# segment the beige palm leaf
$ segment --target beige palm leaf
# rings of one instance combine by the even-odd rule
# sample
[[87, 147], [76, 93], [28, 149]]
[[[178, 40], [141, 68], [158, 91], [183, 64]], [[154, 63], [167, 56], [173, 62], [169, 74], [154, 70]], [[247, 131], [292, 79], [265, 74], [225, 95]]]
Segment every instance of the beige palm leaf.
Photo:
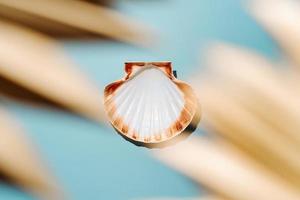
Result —
[[265, 28], [269, 31], [278, 42], [291, 59], [296, 65], [300, 65], [300, 56], [299, 58], [300, 50], [300, 14], [300, 2], [296, 0], [253, 0], [250, 5], [250, 11], [257, 20], [263, 24]]
[[[95, 121], [104, 122], [102, 103], [102, 92], [81, 72], [76, 67], [65, 55], [56, 41], [27, 27], [30, 27], [48, 34], [54, 33], [63, 34], [92, 34], [107, 37], [121, 41], [139, 45], [149, 45], [151, 32], [148, 28], [128, 18], [113, 10], [85, 2], [72, 0], [66, 1], [53, 0], [49, 1], [30, 0], [20, 1], [0, 0], [0, 84], [5, 83], [5, 86], [1, 85], [0, 97], [7, 93], [21, 93], [28, 96], [27, 92], [47, 100]], [[31, 149], [31, 144], [27, 142], [22, 133], [4, 112], [0, 111], [0, 174], [10, 179], [19, 186], [28, 190], [42, 198], [53, 199], [58, 199], [62, 198], [56, 184], [51, 178], [45, 168], [37, 158], [35, 151]], [[11, 87], [6, 89], [6, 83]]]
[[14, 0], [0, 0], [0, 17], [24, 24], [36, 28], [36, 29], [53, 35], [58, 34], [64, 35], [91, 34], [103, 36], [122, 41], [140, 45], [149, 45], [151, 41], [151, 30], [137, 22], [136, 21], [108, 8], [82, 1], [74, 0], [63, 1], [57, 0], [46, 1], [34, 0], [26, 0], [22, 1]]
[[205, 196], [203, 197], [195, 198], [189, 197], [191, 198], [178, 198], [170, 197], [168, 198], [169, 197], [161, 198], [143, 198], [138, 200], [226, 200], [226, 199], [216, 196]]
[[74, 65], [67, 60], [56, 43], [50, 39], [30, 30], [1, 21], [0, 22], [0, 75], [30, 90], [72, 110], [97, 121], [101, 120], [103, 115], [101, 91], [96, 88], [83, 74], [74, 68]]
[[211, 190], [220, 194], [229, 199], [251, 200], [256, 199], [276, 199], [280, 200], [284, 199], [295, 200], [300, 198], [300, 192], [281, 180], [264, 168], [246, 156], [234, 147], [220, 140], [210, 140], [203, 138], [198, 138], [194, 137], [193, 140], [189, 140], [177, 145], [156, 153], [155, 156], [168, 164]]
[[[262, 58], [240, 48], [238, 49], [223, 46], [222, 48], [218, 47], [213, 51], [218, 53], [211, 54], [212, 61], [209, 65], [212, 72], [208, 80], [203, 84], [203, 88], [199, 87], [199, 92], [207, 113], [206, 118], [207, 125], [217, 129], [218, 133], [236, 143], [242, 148], [283, 176], [289, 177], [296, 184], [300, 186], [300, 160], [298, 157], [300, 151], [299, 144], [299, 125], [297, 121], [300, 116], [299, 109], [299, 103], [294, 100], [299, 97], [295, 92], [291, 93], [292, 89], [285, 84], [279, 77], [280, 72], [270, 68], [267, 62]], [[282, 167], [280, 163], [286, 163]], [[230, 65], [230, 69], [225, 67]]]
[[177, 146], [162, 151], [156, 156], [171, 166], [180, 171], [211, 190], [229, 199], [239, 200], [256, 199], [300, 199], [300, 140], [299, 127], [300, 112], [299, 71], [294, 69], [300, 66], [300, 47], [299, 29], [300, 19], [299, 15], [300, 7], [299, 2], [291, 0], [251, 0], [250, 12], [260, 21], [279, 43], [286, 54], [285, 60], [276, 63], [253, 52], [240, 47], [226, 44], [215, 45], [208, 53], [207, 70], [192, 78], [193, 85], [202, 105], [203, 115], [202, 125], [211, 135], [210, 139], [194, 137]]
[[23, 189], [27, 190], [32, 193], [43, 199], [62, 199], [61, 192], [58, 188], [58, 184], [52, 177], [49, 172], [43, 164], [39, 158], [35, 150], [30, 142], [26, 139], [22, 130], [1, 107], [0, 114], [0, 171], [1, 175], [4, 175], [7, 179], [16, 184]]

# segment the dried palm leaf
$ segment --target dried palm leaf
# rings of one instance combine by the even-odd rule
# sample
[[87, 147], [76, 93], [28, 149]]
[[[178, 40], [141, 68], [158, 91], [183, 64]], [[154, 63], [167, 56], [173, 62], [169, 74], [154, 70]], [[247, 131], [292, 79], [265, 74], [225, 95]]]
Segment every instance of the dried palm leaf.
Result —
[[17, 101], [19, 103], [23, 103], [30, 104], [36, 106], [46, 106], [55, 109], [57, 108], [65, 110], [65, 107], [51, 100], [47, 99], [47, 98], [32, 91], [23, 86], [12, 81], [0, 75], [0, 98], [4, 99]]
[[204, 197], [192, 198], [183, 198], [185, 197], [181, 198], [169, 197], [170, 198], [165, 197], [167, 198], [143, 198], [140, 200], [225, 200], [225, 199], [220, 197], [214, 196], [202, 196]]
[[49, 173], [38, 158], [36, 151], [32, 149], [32, 145], [27, 141], [18, 125], [1, 109], [0, 112], [0, 171], [1, 175], [11, 182], [16, 184], [22, 188], [27, 190], [35, 194], [44, 199], [62, 199], [60, 192], [57, 187], [57, 184], [50, 175]]
[[229, 199], [242, 200], [264, 199], [283, 200], [295, 200], [300, 198], [300, 192], [286, 184], [265, 169], [258, 165], [235, 148], [228, 144], [220, 140], [209, 141], [209, 140], [202, 138], [193, 138], [193, 140], [189, 140], [169, 148], [156, 153], [155, 156], [172, 167], [178, 170], [212, 190], [223, 195]]
[[74, 69], [74, 65], [65, 58], [56, 43], [44, 36], [23, 28], [1, 21], [0, 22], [0, 76], [4, 77], [9, 80], [21, 86], [63, 106], [95, 120], [101, 120], [103, 111], [102, 106], [102, 98], [99, 91], [78, 71]]
[[112, 6], [115, 2], [115, 0], [80, 0], [83, 1], [90, 2], [95, 4], [99, 4], [105, 6]]
[[203, 120], [207, 129], [217, 131], [218, 134], [226, 138], [244, 150], [250, 155], [260, 162], [276, 171], [276, 173], [289, 179], [293, 183], [300, 186], [299, 156], [299, 149], [291, 143], [277, 130], [262, 121], [254, 114], [246, 110], [242, 104], [241, 104], [231, 96], [222, 91], [223, 87], [209, 88], [203, 89], [200, 91], [206, 95], [202, 95], [202, 101], [205, 108], [206, 116]]
[[88, 33], [96, 35], [106, 36], [107, 37], [122, 41], [141, 45], [150, 44], [150, 30], [139, 24], [131, 20], [115, 11], [93, 4], [82, 1], [72, 0], [63, 1], [57, 0], [46, 1], [34, 0], [26, 0], [22, 1], [14, 0], [0, 0], [0, 16], [18, 22], [34, 27], [42, 31], [52, 34], [58, 33], [64, 35], [70, 35], [74, 34], [80, 35]]
[[299, 132], [300, 128], [298, 122], [300, 117], [299, 106], [299, 102], [294, 100], [299, 99], [299, 94], [293, 93], [288, 84], [285, 84], [283, 79], [280, 79], [279, 73], [279, 69], [272, 69], [266, 60], [254, 54], [241, 49], [237, 49], [229, 46], [218, 46], [210, 56], [210, 68], [212, 72], [207, 80], [202, 83], [202, 87], [198, 90], [202, 100], [206, 115], [204, 122], [208, 127], [212, 127], [218, 134], [223, 136], [238, 145], [252, 155], [256, 159], [274, 170], [280, 175], [288, 179], [294, 184], [300, 186], [300, 161], [299, 156], [300, 151]]
[[251, 2], [250, 11], [266, 28], [275, 38], [296, 64], [300, 65], [300, 2], [296, 0], [255, 0]]
[[225, 200], [227, 199], [218, 196], [214, 196], [213, 195], [209, 196], [205, 196], [197, 199], [200, 200]]
[[[204, 81], [194, 80], [194, 87], [202, 103], [203, 113], [203, 123], [206, 130], [214, 133], [210, 142], [203, 138], [180, 145], [158, 155], [163, 160], [200, 183], [221, 194], [232, 199], [300, 199], [300, 136], [299, 132], [300, 128], [299, 122], [300, 116], [300, 87], [299, 74], [290, 67], [275, 64], [252, 52], [239, 48], [221, 45], [211, 51], [209, 55], [209, 72], [195, 78]], [[255, 0], [251, 10], [255, 15], [275, 37], [294, 62], [299, 65], [300, 48], [299, 50], [300, 38], [299, 20], [300, 3], [292, 0], [265, 0], [261, 1]], [[288, 61], [285, 65], [292, 63]]]
[[[300, 127], [298, 120], [300, 116], [300, 106], [299, 108], [300, 95], [293, 85], [287, 83], [287, 79], [291, 77], [284, 69], [269, 62], [262, 57], [254, 53], [241, 48], [237, 48], [229, 45], [220, 45], [210, 54], [209, 61], [209, 65], [215, 76], [217, 76], [220, 81], [213, 79], [212, 82], [223, 82], [222, 84], [228, 89], [235, 89], [229, 93], [239, 98], [244, 98], [243, 103], [257, 103], [251, 107], [257, 111], [262, 112], [260, 116], [264, 114], [264, 118], [273, 125], [278, 124], [277, 128], [283, 128], [284, 136], [290, 137], [290, 140], [294, 142], [296, 146], [300, 147], [300, 136], [298, 131]], [[281, 125], [284, 122], [288, 122], [290, 126]], [[273, 115], [268, 114], [268, 110], [272, 110]], [[246, 89], [249, 92], [241, 92]], [[287, 76], [283, 76], [285, 72]]]

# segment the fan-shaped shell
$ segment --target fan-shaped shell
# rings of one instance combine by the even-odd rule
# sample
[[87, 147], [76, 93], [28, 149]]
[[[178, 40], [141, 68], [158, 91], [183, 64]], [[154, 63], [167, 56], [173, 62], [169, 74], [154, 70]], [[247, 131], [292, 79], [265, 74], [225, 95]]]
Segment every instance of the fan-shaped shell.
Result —
[[111, 123], [120, 133], [132, 140], [144, 143], [156, 143], [165, 141], [174, 137], [182, 132], [191, 122], [195, 114], [197, 107], [197, 100], [190, 86], [183, 82], [176, 79], [173, 75], [170, 62], [152, 62], [150, 63], [138, 62], [125, 63], [126, 76], [123, 79], [110, 84], [105, 88], [104, 95], [104, 100], [105, 108]]

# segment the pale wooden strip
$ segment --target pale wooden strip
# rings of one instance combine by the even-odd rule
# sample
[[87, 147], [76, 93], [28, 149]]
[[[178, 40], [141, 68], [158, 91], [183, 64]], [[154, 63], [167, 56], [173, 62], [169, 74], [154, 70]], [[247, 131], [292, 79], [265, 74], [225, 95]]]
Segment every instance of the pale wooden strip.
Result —
[[[231, 103], [235, 105], [237, 109], [242, 110], [258, 120], [262, 124], [272, 130], [267, 134], [275, 134], [272, 136], [279, 138], [282, 142], [287, 144], [296, 150], [300, 153], [300, 146], [299, 141], [295, 140], [294, 135], [298, 135], [297, 129], [298, 125], [298, 120], [291, 121], [289, 116], [289, 112], [286, 110], [284, 105], [274, 105], [274, 101], [261, 94], [257, 91], [253, 89], [251, 85], [244, 85], [238, 80], [222, 77], [212, 75], [210, 80], [204, 83], [209, 88], [213, 87], [217, 96], [224, 95], [226, 100], [230, 99]], [[287, 90], [292, 88], [287, 87]], [[198, 92], [203, 95], [203, 92]]]
[[180, 171], [200, 183], [217, 192], [236, 200], [270, 199], [275, 200], [298, 200], [300, 197], [300, 193], [282, 182], [270, 173], [242, 155], [241, 153], [222, 142], [213, 142], [206, 140], [208, 139], [194, 137], [194, 138], [167, 149], [160, 150], [159, 152], [155, 153], [155, 156], [172, 167]]
[[0, 113], [0, 171], [14, 182], [18, 184], [21, 187], [45, 199], [61, 199], [62, 197], [57, 184], [49, 173], [47, 169], [43, 165], [37, 155], [36, 151], [23, 135], [22, 131], [16, 123], [1, 108]]
[[274, 37], [293, 60], [300, 66], [300, 2], [296, 0], [254, 0], [250, 2], [250, 11], [266, 28]]
[[293, 145], [285, 139], [284, 133], [282, 133], [267, 124], [258, 116], [246, 110], [231, 94], [227, 94], [222, 87], [216, 89], [211, 87], [212, 88], [206, 87], [201, 89], [201, 95], [205, 116], [202, 122], [203, 123], [216, 130], [218, 134], [229, 139], [240, 146], [245, 150], [251, 154], [262, 163], [267, 165], [281, 175], [300, 187], [300, 169], [299, 148]]
[[17, 10], [16, 9], [0, 5], [0, 18], [9, 20], [17, 23], [24, 26], [29, 27], [36, 30], [49, 35], [52, 36], [64, 38], [86, 38], [90, 37], [95, 38], [99, 38], [100, 35], [91, 33], [92, 32], [87, 31], [58, 22], [51, 20], [39, 17], [35, 15]]
[[299, 109], [300, 107], [298, 90], [293, 90], [290, 84], [285, 84], [287, 76], [283, 76], [282, 69], [278, 69], [278, 66], [274, 66], [264, 58], [253, 53], [240, 48], [226, 45], [220, 45], [212, 49], [209, 58], [210, 73], [194, 79], [202, 79], [206, 76], [207, 80], [201, 82], [202, 88], [197, 87], [200, 81], [195, 81], [195, 86], [202, 101], [205, 114], [204, 121], [217, 131], [217, 133], [226, 137], [233, 141], [256, 157], [260, 161], [268, 165], [278, 173], [286, 177], [295, 184], [300, 186], [299, 169], [300, 159], [298, 158], [300, 145], [299, 140]]
[[228, 199], [222, 198], [217, 196], [211, 195], [207, 196], [195, 197], [186, 197], [188, 198], [182, 197], [157, 197], [149, 198], [145, 198], [133, 199], [136, 200], [230, 200]]
[[17, 26], [0, 21], [0, 74], [5, 77], [35, 92], [60, 104], [70, 109], [83, 115], [98, 121], [103, 120], [102, 91], [94, 87], [94, 86], [82, 73], [75, 69], [75, 66], [66, 59], [60, 49], [55, 42], [41, 35]]
[[149, 45], [151, 41], [150, 36], [150, 29], [138, 23], [115, 11], [96, 5], [81, 1], [69, 0], [65, 1], [57, 0], [46, 1], [34, 0], [26, 0], [22, 1], [14, 0], [0, 0], [0, 6], [4, 6], [35, 15], [39, 17], [55, 21], [90, 32], [107, 36], [118, 40], [143, 45]]
[[[268, 119], [275, 124], [283, 124], [281, 127], [284, 128], [285, 135], [295, 141], [300, 147], [300, 135], [298, 131], [300, 128], [298, 121], [300, 117], [300, 93], [285, 81], [285, 77], [283, 71], [282, 72], [277, 68], [280, 66], [274, 66], [264, 58], [254, 53], [241, 48], [238, 48], [233, 46], [221, 44], [213, 48], [209, 57], [209, 65], [214, 74], [218, 74], [224, 85], [229, 82], [232, 88], [235, 89], [242, 88], [242, 90], [236, 90], [235, 95], [242, 97], [249, 97], [249, 100], [257, 100], [264, 105], [269, 105], [267, 110], [272, 111], [273, 115], [265, 115]], [[289, 123], [285, 125], [282, 123]]]

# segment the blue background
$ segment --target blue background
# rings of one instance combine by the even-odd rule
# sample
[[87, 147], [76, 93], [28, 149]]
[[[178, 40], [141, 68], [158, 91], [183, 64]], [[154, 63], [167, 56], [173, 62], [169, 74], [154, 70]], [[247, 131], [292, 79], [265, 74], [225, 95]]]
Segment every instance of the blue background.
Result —
[[[190, 180], [160, 163], [151, 157], [150, 152], [160, 150], [151, 150], [137, 147], [126, 141], [116, 134], [112, 128], [104, 127], [79, 117], [64, 112], [38, 108], [10, 103], [5, 103], [23, 125], [29, 135], [36, 144], [49, 167], [58, 178], [65, 191], [70, 195], [70, 199], [79, 200], [94, 199], [111, 199], [115, 200], [140, 199], [146, 197], [194, 197], [205, 193], [198, 186]], [[157, 30], [159, 37], [159, 45], [149, 49], [144, 49], [126, 44], [109, 41], [62, 41], [65, 51], [71, 58], [85, 73], [89, 75], [102, 92], [103, 86], [123, 76], [123, 62], [129, 60], [170, 60], [177, 71], [179, 78], [188, 81], [188, 77], [196, 70], [200, 70], [203, 53], [210, 44], [216, 41], [223, 41], [245, 46], [269, 57], [274, 58], [278, 55], [278, 48], [272, 40], [247, 12], [246, 7], [248, 1], [236, 0], [155, 0], [127, 1], [117, 1], [116, 9], [132, 17], [136, 18]], [[15, 200], [31, 199], [31, 197], [6, 185], [0, 185], [0, 199]], [[199, 130], [194, 134], [201, 134]]]

